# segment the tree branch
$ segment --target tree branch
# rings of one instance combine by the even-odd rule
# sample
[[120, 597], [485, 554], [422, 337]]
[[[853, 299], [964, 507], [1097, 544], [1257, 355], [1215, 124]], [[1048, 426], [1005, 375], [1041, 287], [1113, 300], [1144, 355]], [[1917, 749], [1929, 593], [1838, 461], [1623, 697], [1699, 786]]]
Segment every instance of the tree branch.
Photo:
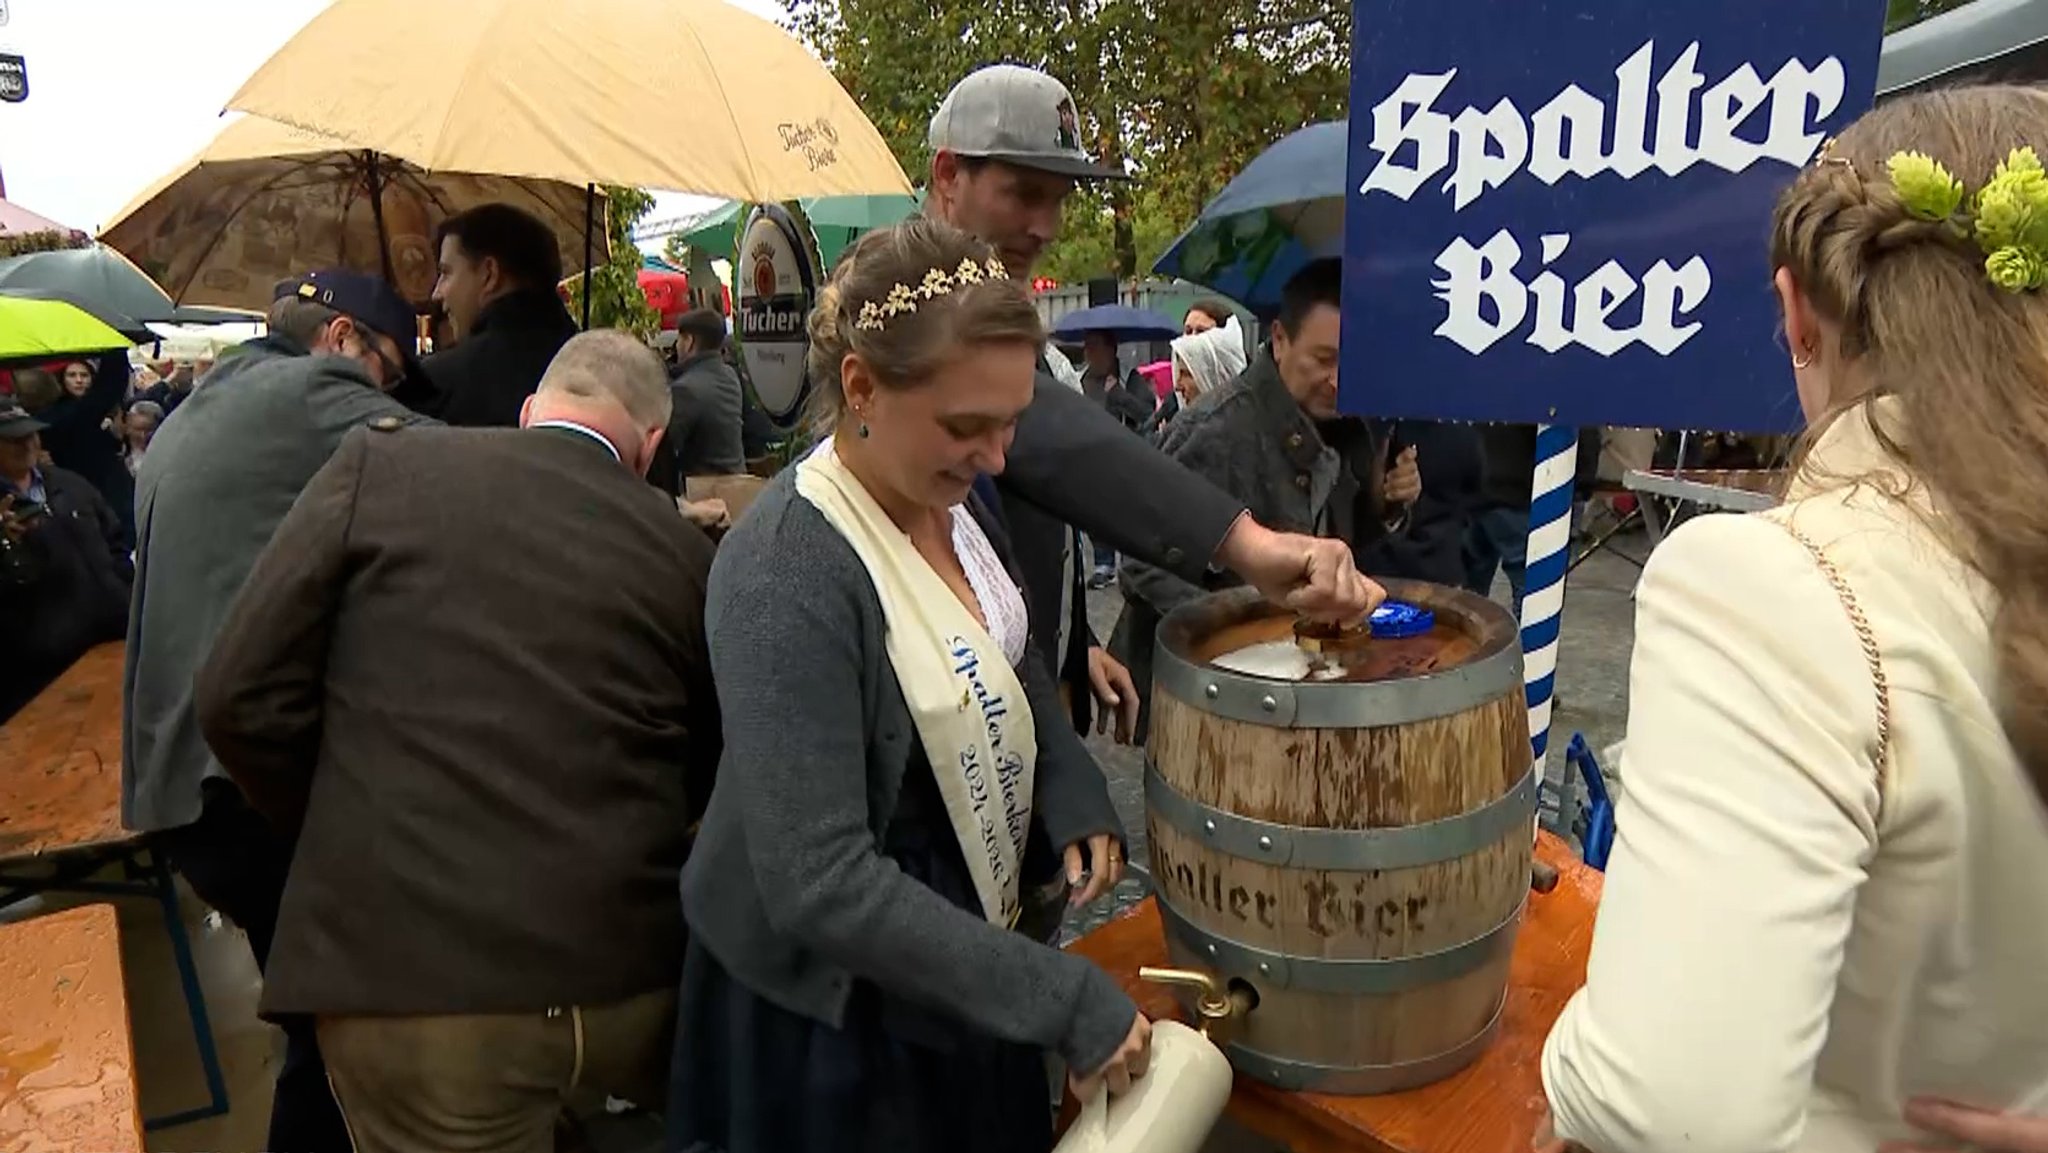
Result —
[[1340, 8], [1333, 7], [1310, 15], [1281, 20], [1256, 22], [1229, 29], [1228, 35], [1260, 36], [1281, 33], [1291, 33], [1315, 25], [1327, 25], [1343, 18], [1345, 14]]

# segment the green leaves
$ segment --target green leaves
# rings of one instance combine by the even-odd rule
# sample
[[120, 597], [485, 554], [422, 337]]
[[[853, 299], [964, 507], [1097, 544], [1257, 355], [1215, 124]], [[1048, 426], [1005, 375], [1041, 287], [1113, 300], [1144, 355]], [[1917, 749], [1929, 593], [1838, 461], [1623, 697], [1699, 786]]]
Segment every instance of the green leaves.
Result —
[[820, 52], [916, 180], [930, 170], [925, 136], [929, 119], [950, 87], [975, 67], [1006, 61], [1041, 68], [1065, 82], [1075, 98], [1087, 147], [1105, 159], [1125, 158], [1136, 176], [1136, 184], [1085, 188], [1069, 201], [1062, 233], [1039, 271], [1062, 280], [1141, 275], [1220, 188], [1271, 142], [1305, 125], [1346, 115], [1353, 5], [1342, 0], [829, 0], [784, 0], [792, 30]]
[[637, 279], [642, 266], [640, 254], [631, 237], [634, 226], [653, 206], [653, 198], [641, 188], [607, 185], [603, 188], [609, 258], [595, 266], [588, 276], [572, 279], [569, 289], [571, 314], [581, 321], [586, 278], [591, 292], [590, 328], [620, 328], [651, 340], [659, 326], [659, 314], [649, 305]]
[[34, 232], [0, 235], [0, 258], [5, 258], [39, 252], [89, 247], [93, 241], [85, 234], [77, 231], [44, 230]]

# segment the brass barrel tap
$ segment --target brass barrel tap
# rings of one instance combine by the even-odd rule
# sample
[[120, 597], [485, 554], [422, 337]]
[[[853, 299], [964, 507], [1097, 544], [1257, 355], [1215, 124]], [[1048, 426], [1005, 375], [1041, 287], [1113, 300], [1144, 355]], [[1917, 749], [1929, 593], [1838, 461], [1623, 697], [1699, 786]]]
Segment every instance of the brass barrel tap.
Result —
[[1159, 984], [1197, 991], [1197, 1030], [1218, 1045], [1225, 1044], [1237, 1025], [1257, 1004], [1257, 994], [1246, 985], [1227, 987], [1209, 974], [1200, 971], [1161, 967], [1140, 967], [1138, 974], [1140, 979]]

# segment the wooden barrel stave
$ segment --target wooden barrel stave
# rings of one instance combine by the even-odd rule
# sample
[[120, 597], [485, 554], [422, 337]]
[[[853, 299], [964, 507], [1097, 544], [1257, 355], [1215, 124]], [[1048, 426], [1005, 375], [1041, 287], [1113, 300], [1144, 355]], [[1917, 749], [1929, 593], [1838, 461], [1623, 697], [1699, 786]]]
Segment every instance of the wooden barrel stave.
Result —
[[[1330, 701], [1284, 700], [1272, 711], [1240, 698], [1231, 717], [1230, 687], [1216, 693], [1194, 663], [1270, 635], [1273, 621], [1249, 594], [1223, 594], [1171, 619], [1161, 638], [1179, 643], [1177, 674], [1164, 673], [1155, 687], [1147, 785], [1152, 862], [1174, 960], [1251, 984], [1260, 999], [1230, 1046], [1233, 1060], [1246, 1073], [1288, 1087], [1337, 1092], [1385, 1092], [1445, 1076], [1476, 1057], [1500, 1012], [1516, 922], [1529, 885], [1534, 797], [1518, 652], [1506, 612], [1455, 590], [1398, 584], [1393, 595], [1428, 605], [1465, 633], [1444, 646], [1468, 683], [1435, 677], [1447, 702], [1481, 694], [1467, 706], [1429, 717], [1428, 684], [1392, 700], [1401, 724], [1301, 728], [1246, 719], [1263, 713], [1340, 715]], [[1360, 852], [1378, 868], [1334, 868]], [[1362, 847], [1379, 841], [1397, 863]], [[1486, 669], [1470, 662], [1487, 652], [1494, 658]]]

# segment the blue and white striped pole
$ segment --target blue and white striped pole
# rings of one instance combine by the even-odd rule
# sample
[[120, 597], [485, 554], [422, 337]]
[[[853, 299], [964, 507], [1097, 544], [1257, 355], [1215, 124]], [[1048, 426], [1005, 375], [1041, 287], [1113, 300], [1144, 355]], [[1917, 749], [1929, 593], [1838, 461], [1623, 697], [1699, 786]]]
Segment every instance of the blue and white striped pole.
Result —
[[[1577, 427], [1538, 424], [1530, 509], [1520, 634], [1525, 664], [1525, 688], [1534, 769], [1560, 804], [1569, 791], [1564, 776], [1568, 774], [1568, 765], [1553, 782], [1547, 771], [1547, 755], [1566, 574], [1570, 556], [1573, 499], [1577, 465]], [[1559, 811], [1559, 822], [1570, 821], [1570, 812]]]

